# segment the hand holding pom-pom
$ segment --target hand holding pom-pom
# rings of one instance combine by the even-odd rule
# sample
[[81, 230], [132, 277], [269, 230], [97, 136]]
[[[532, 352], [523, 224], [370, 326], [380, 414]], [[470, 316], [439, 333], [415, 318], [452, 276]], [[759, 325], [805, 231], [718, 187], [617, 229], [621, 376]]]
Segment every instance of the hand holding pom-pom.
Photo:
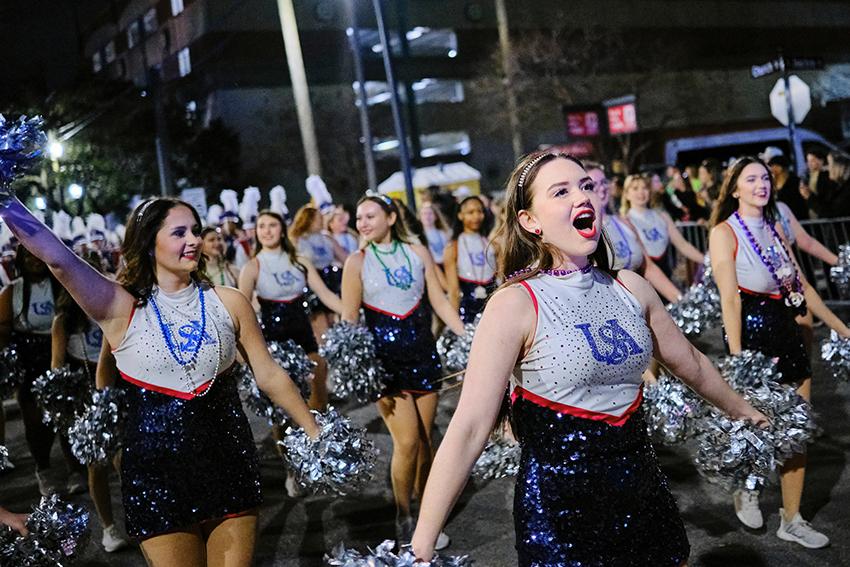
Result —
[[334, 549], [331, 555], [325, 555], [325, 563], [330, 566], [339, 567], [413, 567], [417, 565], [427, 567], [472, 567], [473, 561], [467, 556], [459, 556], [441, 557], [437, 554], [426, 563], [419, 562], [410, 550], [401, 551], [398, 555], [392, 552], [396, 542], [390, 540], [386, 540], [373, 550], [369, 549], [369, 554], [364, 555], [354, 549], [346, 549], [343, 543], [338, 544]]
[[68, 429], [67, 434], [72, 453], [82, 464], [89, 465], [107, 461], [118, 452], [121, 442], [121, 424], [123, 416], [122, 405], [124, 393], [121, 389], [113, 387], [107, 387], [101, 390], [97, 390], [92, 393], [91, 401], [82, 416], [73, 423]]
[[34, 380], [32, 386], [32, 391], [39, 406], [43, 412], [43, 422], [52, 426], [55, 431], [66, 431], [85, 410], [86, 401], [90, 398], [92, 389], [91, 381], [83, 369], [72, 371], [67, 365], [60, 368], [49, 370]]
[[88, 540], [89, 534], [89, 515], [85, 508], [71, 504], [62, 503], [56, 495], [41, 498], [39, 504], [30, 515], [26, 523], [29, 535], [23, 536], [8, 528], [0, 530], [0, 565], [31, 567], [53, 567], [69, 565], [80, 555]]
[[386, 373], [376, 355], [374, 339], [367, 328], [340, 321], [323, 335], [324, 343], [318, 352], [327, 361], [330, 377], [333, 381], [335, 394], [343, 398], [354, 397], [358, 402], [365, 403], [377, 400], [385, 388]]
[[288, 428], [284, 439], [278, 442], [285, 448], [285, 458], [301, 486], [318, 493], [335, 493], [343, 495], [349, 492], [355, 492], [371, 479], [377, 454], [373, 442], [366, 437], [365, 430], [354, 426], [351, 421], [340, 414], [330, 406], [325, 414], [313, 411], [320, 432], [317, 438], [311, 439], [302, 428]]

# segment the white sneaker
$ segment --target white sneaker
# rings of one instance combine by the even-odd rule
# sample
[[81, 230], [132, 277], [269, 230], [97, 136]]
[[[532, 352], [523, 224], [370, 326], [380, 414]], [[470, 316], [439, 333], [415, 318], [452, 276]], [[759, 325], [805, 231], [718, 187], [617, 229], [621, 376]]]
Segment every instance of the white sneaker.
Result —
[[290, 498], [297, 498], [303, 496], [305, 492], [304, 490], [298, 482], [295, 476], [294, 472], [288, 470], [285, 482], [285, 487], [287, 494]]
[[448, 535], [441, 531], [438, 536], [434, 548], [435, 551], [439, 551], [444, 549], [450, 545], [451, 541], [450, 537]]
[[103, 531], [102, 542], [104, 549], [107, 553], [112, 553], [128, 546], [129, 542], [121, 535], [115, 525], [110, 525], [112, 526], [105, 527]]
[[753, 491], [738, 489], [733, 494], [733, 501], [737, 518], [747, 527], [753, 529], [758, 529], [763, 527], [764, 521], [762, 513], [759, 506], [759, 492]]
[[66, 485], [66, 493], [70, 495], [83, 494], [88, 488], [88, 484], [87, 480], [81, 472], [75, 471], [69, 474]]
[[804, 547], [812, 549], [822, 548], [830, 544], [830, 540], [826, 535], [815, 530], [810, 523], [804, 520], [798, 512], [788, 523], [785, 518], [784, 510], [780, 508], [780, 516], [781, 522], [776, 534], [780, 539], [797, 543]]
[[39, 491], [42, 496], [48, 496], [52, 494], [57, 494], [61, 493], [61, 482], [57, 477], [56, 469], [49, 468], [35, 472], [39, 488]]

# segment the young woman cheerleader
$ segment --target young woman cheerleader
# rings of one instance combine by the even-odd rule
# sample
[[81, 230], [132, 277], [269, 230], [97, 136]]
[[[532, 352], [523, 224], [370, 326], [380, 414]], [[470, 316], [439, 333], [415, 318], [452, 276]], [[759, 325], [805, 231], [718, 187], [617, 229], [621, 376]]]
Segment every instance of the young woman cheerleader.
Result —
[[598, 213], [602, 206], [582, 165], [572, 156], [545, 153], [528, 155], [519, 162], [508, 183], [506, 205], [508, 209], [500, 268], [510, 275], [505, 285], [491, 297], [476, 331], [460, 401], [432, 466], [413, 543], [414, 553], [422, 560], [431, 559], [436, 539], [490, 433], [510, 382], [514, 430], [523, 448], [516, 485], [514, 511], [519, 565], [633, 565], [678, 566], [687, 561], [689, 547], [684, 528], [648, 438], [641, 405], [641, 375], [651, 355], [661, 360], [699, 394], [733, 416], [766, 424], [766, 418], [737, 395], [710, 364], [680, 333], [650, 285], [633, 271], [620, 271], [617, 278], [610, 270]]
[[169, 197], [144, 200], [131, 214], [122, 251], [126, 265], [117, 282], [105, 278], [67, 248], [14, 197], [6, 194], [0, 206], [0, 215], [20, 241], [43, 260], [88, 316], [98, 323], [113, 351], [116, 365], [125, 385], [127, 411], [120, 467], [127, 533], [138, 540], [150, 566], [179, 564], [193, 567], [211, 565], [244, 566], [251, 564], [261, 493], [256, 453], [247, 420], [241, 408], [234, 370], [237, 349], [252, 369], [259, 387], [313, 438], [318, 434], [318, 427], [289, 376], [271, 359], [251, 305], [238, 290], [205, 282], [198, 213], [190, 205]]
[[[380, 194], [361, 198], [357, 208], [357, 229], [367, 245], [359, 252], [348, 257], [343, 274], [343, 320], [358, 322], [361, 306], [364, 310], [366, 324], [374, 336], [377, 355], [389, 376], [386, 389], [378, 401], [378, 409], [390, 432], [393, 442], [391, 476], [397, 512], [396, 526], [399, 542], [409, 543], [414, 523], [411, 512], [411, 498], [414, 493], [420, 498], [432, 459], [431, 436], [440, 386], [441, 366], [431, 330], [431, 308], [456, 334], [464, 334], [463, 323], [442, 292], [430, 253], [423, 245], [410, 243], [396, 206], [390, 198]], [[448, 546], [448, 537], [442, 534], [438, 546]]]
[[[89, 378], [93, 387], [102, 388], [97, 384], [98, 362], [101, 356], [103, 337], [100, 327], [83, 312], [67, 291], [63, 289], [59, 295], [52, 327], [52, 345], [51, 368], [61, 368], [67, 364], [72, 371], [83, 370]], [[114, 522], [109, 486], [109, 464], [93, 464], [88, 467], [88, 489], [103, 529], [101, 542], [106, 552], [111, 553], [126, 547], [128, 543], [121, 534]], [[99, 263], [99, 259], [92, 260]]]
[[670, 243], [688, 259], [697, 264], [703, 264], [703, 254], [687, 241], [675, 225], [671, 217], [666, 212], [649, 208], [650, 196], [650, 178], [640, 175], [631, 175], [626, 178], [620, 212], [622, 216], [630, 221], [637, 231], [649, 257], [655, 262], [668, 277], [672, 274], [672, 269], [667, 254]]
[[61, 485], [63, 474], [56, 468], [52, 468], [50, 455], [56, 434], [51, 425], [43, 423], [41, 410], [37, 404], [31, 388], [34, 380], [51, 368], [51, 331], [55, 310], [55, 300], [61, 288], [44, 263], [23, 246], [18, 245], [15, 263], [19, 277], [0, 292], [0, 348], [10, 345], [17, 349], [19, 367], [23, 374], [23, 381], [19, 387], [17, 397], [23, 419], [26, 441], [36, 465], [36, 475], [40, 492], [44, 496], [54, 492], [78, 493], [85, 490], [86, 483], [82, 469], [71, 453], [65, 437], [60, 435], [60, 443], [70, 472], [65, 486]]
[[459, 311], [464, 322], [472, 322], [482, 310], [488, 296], [496, 288], [495, 273], [496, 265], [495, 250], [487, 238], [487, 228], [485, 224], [485, 210], [483, 202], [477, 196], [470, 196], [460, 202], [451, 240], [445, 247], [444, 265], [450, 301]]
[[597, 164], [586, 164], [587, 173], [594, 183], [594, 190], [601, 203], [599, 214], [602, 220], [602, 224], [613, 254], [613, 265], [617, 269], [624, 269], [634, 271], [646, 278], [661, 295], [670, 302], [675, 302], [680, 296], [679, 290], [652, 260], [646, 253], [645, 249], [634, 228], [628, 220], [620, 217], [616, 214], [609, 214], [608, 207], [610, 196], [610, 182], [607, 178], [601, 166]]
[[[801, 396], [810, 400], [811, 371], [801, 329], [794, 319], [809, 310], [844, 337], [850, 336], [850, 331], [825, 305], [802, 275], [782, 233], [774, 199], [771, 174], [764, 163], [753, 157], [743, 157], [731, 163], [712, 217], [710, 239], [710, 258], [721, 299], [722, 316], [728, 351], [734, 355], [745, 349], [754, 350], [778, 359], [777, 368], [782, 375], [782, 382], [796, 387]], [[800, 454], [785, 462], [781, 471], [782, 507], [777, 537], [811, 548], [818, 548], [829, 544], [829, 539], [800, 517], [799, 510], [805, 474], [806, 454]], [[737, 516], [749, 528], [759, 528], [764, 524], [757, 492], [736, 491], [733, 498]]]
[[336, 206], [328, 222], [328, 230], [339, 245], [344, 251], [346, 256], [355, 252], [359, 249], [359, 240], [357, 234], [349, 228], [350, 215], [348, 211], [341, 206]]
[[444, 261], [444, 252], [447, 245], [451, 239], [451, 233], [448, 229], [447, 225], [438, 209], [430, 202], [423, 202], [418, 211], [419, 218], [424, 230], [428, 243], [428, 247], [436, 264], [442, 268]]
[[211, 227], [206, 227], [201, 231], [202, 247], [202, 252], [206, 258], [206, 276], [216, 285], [232, 287], [236, 287], [238, 278], [238, 274], [233, 265], [227, 261], [225, 253], [225, 243], [218, 228]]

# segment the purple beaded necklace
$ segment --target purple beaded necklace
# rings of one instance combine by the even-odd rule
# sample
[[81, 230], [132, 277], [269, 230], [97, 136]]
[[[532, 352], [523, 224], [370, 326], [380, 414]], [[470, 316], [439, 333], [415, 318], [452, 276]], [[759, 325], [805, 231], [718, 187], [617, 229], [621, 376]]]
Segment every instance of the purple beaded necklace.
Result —
[[802, 284], [798, 274], [792, 263], [790, 254], [773, 225], [766, 221], [774, 239], [781, 247], [793, 273], [793, 277], [780, 278], [777, 273], [777, 267], [769, 259], [737, 210], [733, 215], [741, 226], [748, 240], [751, 247], [759, 257], [761, 261], [768, 270], [784, 298], [785, 302], [789, 307], [800, 308], [804, 302], [804, 297], [802, 293]]
[[[588, 273], [593, 267], [589, 264], [582, 268], [570, 269], [540, 269], [535, 271], [540, 273], [556, 277], [562, 277], [577, 272]], [[528, 267], [518, 270], [512, 273], [507, 279], [511, 280], [524, 274], [534, 272], [536, 269]]]

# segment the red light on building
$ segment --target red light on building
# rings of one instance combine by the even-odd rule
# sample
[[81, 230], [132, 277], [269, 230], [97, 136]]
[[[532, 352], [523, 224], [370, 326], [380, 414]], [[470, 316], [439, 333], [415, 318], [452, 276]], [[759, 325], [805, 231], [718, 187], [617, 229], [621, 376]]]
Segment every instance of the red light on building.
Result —
[[606, 104], [609, 131], [610, 135], [616, 135], [632, 133], [638, 131], [636, 107], [634, 97], [628, 97], [628, 100], [611, 101], [611, 104]]
[[567, 131], [570, 137], [594, 137], [600, 135], [599, 116], [596, 111], [581, 111], [577, 112], [566, 112]]

